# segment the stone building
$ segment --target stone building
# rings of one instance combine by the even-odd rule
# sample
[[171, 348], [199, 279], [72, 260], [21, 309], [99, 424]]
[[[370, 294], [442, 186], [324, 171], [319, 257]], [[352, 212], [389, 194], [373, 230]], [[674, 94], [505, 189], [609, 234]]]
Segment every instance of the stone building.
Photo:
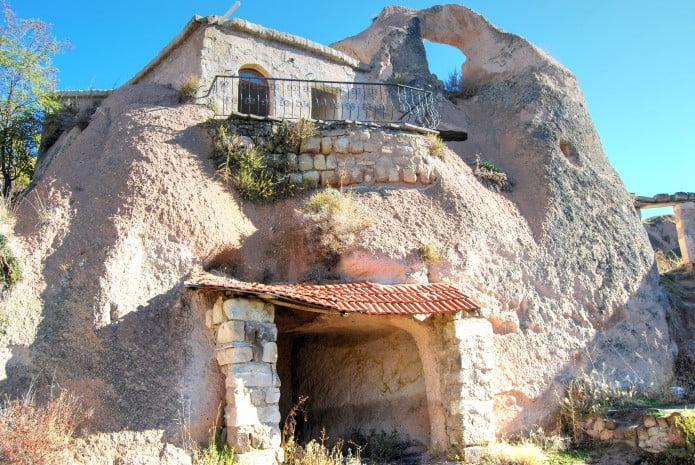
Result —
[[[324, 428], [331, 438], [348, 437], [356, 431], [396, 432], [415, 451], [460, 449], [464, 452], [493, 438], [491, 376], [493, 361], [491, 324], [479, 316], [480, 307], [450, 284], [315, 283], [275, 284], [246, 283], [206, 274], [186, 283], [202, 295], [209, 308], [201, 309], [216, 345], [215, 356], [225, 381], [224, 417], [228, 443], [238, 451], [243, 462], [270, 463], [282, 460], [281, 429], [290, 408], [303, 396], [308, 396], [309, 419], [296, 433], [302, 441], [317, 437]], [[195, 17], [184, 29], [130, 84], [156, 83], [180, 88], [196, 82], [195, 102], [212, 106], [220, 117], [228, 117], [237, 133], [254, 139], [285, 119], [307, 118], [319, 121], [320, 133], [303, 143], [299, 155], [286, 154], [294, 181], [315, 186], [386, 183], [429, 184], [432, 180], [428, 134], [434, 134], [438, 118], [430, 92], [392, 83], [369, 82], [369, 66], [334, 49], [291, 35], [258, 26], [239, 19], [225, 20], [215, 17]]]

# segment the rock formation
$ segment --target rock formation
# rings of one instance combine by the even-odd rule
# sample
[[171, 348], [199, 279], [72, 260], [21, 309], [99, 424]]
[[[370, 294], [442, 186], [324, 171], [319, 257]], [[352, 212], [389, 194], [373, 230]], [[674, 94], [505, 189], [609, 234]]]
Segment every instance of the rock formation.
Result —
[[[549, 426], [565, 382], [584, 372], [616, 384], [662, 385], [671, 378], [671, 342], [664, 315], [665, 298], [659, 286], [651, 248], [627, 191], [605, 157], [574, 75], [522, 38], [502, 31], [465, 7], [452, 4], [421, 10], [387, 7], [367, 31], [333, 46], [373, 65], [375, 76], [384, 79], [398, 72], [419, 83], [432, 80], [422, 48], [422, 37], [461, 48], [468, 58], [461, 71], [469, 93], [454, 104], [440, 99], [445, 127], [466, 127], [469, 141], [448, 143], [447, 158], [433, 162], [438, 182], [426, 187], [385, 188], [378, 184], [356, 190], [355, 200], [379, 217], [333, 270], [345, 279], [371, 279], [381, 282], [450, 281], [482, 302], [495, 329], [495, 414], [499, 433], [513, 433], [538, 425]], [[153, 463], [170, 450], [151, 439], [176, 442], [183, 421], [196, 439], [203, 439], [214, 420], [222, 384], [213, 360], [203, 316], [191, 311], [190, 294], [182, 292], [181, 283], [193, 268], [223, 264], [239, 279], [251, 281], [297, 281], [306, 277], [312, 266], [295, 210], [301, 206], [302, 196], [261, 207], [244, 202], [215, 176], [210, 137], [200, 125], [213, 115], [205, 106], [179, 105], [177, 92], [155, 84], [123, 87], [104, 101], [85, 130], [76, 129], [19, 207], [16, 231], [27, 267], [27, 279], [44, 305], [34, 333], [8, 347], [1, 391], [20, 393], [34, 375], [78, 392], [95, 411], [92, 430], [117, 436], [132, 432], [152, 449]], [[495, 164], [513, 179], [512, 191], [498, 193], [485, 188], [470, 169], [477, 155]], [[432, 244], [446, 259], [439, 265], [425, 265], [416, 253], [421, 244]], [[115, 450], [106, 448], [101, 454], [107, 460]]]

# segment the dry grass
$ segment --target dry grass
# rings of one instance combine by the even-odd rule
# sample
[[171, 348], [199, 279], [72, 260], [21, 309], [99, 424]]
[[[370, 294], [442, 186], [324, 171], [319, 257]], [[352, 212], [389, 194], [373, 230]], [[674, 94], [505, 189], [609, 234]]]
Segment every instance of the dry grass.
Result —
[[495, 465], [543, 465], [547, 463], [547, 456], [540, 447], [529, 442], [524, 442], [517, 444], [513, 444], [506, 442], [497, 442], [489, 445], [484, 452], [483, 456], [486, 464]]
[[510, 184], [507, 175], [499, 170], [495, 165], [487, 161], [481, 161], [479, 157], [476, 157], [476, 166], [473, 174], [480, 179], [487, 187], [497, 192], [508, 189]]
[[361, 231], [373, 224], [374, 219], [370, 216], [356, 203], [352, 194], [343, 192], [333, 189], [327, 189], [315, 193], [305, 201], [302, 212], [307, 234], [313, 249], [318, 254], [322, 261], [328, 264], [332, 263], [354, 243]]
[[435, 264], [441, 262], [443, 258], [441, 252], [436, 248], [438, 247], [428, 243], [419, 245], [421, 246], [418, 249], [418, 254], [423, 261], [427, 264]]
[[65, 391], [61, 391], [59, 395], [51, 400], [45, 405], [39, 405], [31, 389], [22, 399], [6, 400], [0, 408], [0, 463], [7, 465], [53, 464], [55, 465], [71, 463], [68, 457], [75, 430], [91, 414], [85, 410], [77, 397]]
[[180, 101], [185, 102], [190, 101], [195, 99], [197, 95], [198, 91], [200, 87], [200, 81], [199, 77], [194, 75], [189, 75], [181, 84], [179, 89], [180, 97]]
[[429, 142], [429, 151], [430, 155], [440, 158], [444, 158], [446, 154], [445, 151], [445, 145], [442, 139], [438, 135], [432, 134], [428, 134], [427, 138]]
[[682, 262], [682, 258], [672, 251], [666, 252], [658, 249], [655, 253], [655, 259], [659, 273], [661, 274], [665, 273], [681, 268], [683, 264]]

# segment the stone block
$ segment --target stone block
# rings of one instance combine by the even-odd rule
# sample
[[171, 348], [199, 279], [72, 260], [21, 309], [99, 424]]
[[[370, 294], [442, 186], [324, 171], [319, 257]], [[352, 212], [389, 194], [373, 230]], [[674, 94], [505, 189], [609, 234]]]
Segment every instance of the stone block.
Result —
[[243, 342], [245, 339], [245, 331], [244, 322], [240, 321], [227, 321], [220, 325], [217, 331], [217, 343], [221, 344], [225, 344], [233, 342]]
[[412, 147], [408, 146], [402, 146], [398, 147], [398, 152], [401, 156], [410, 158], [411, 157], [415, 154], [415, 150]]
[[333, 145], [333, 151], [336, 153], [346, 154], [349, 153], [350, 141], [350, 137], [338, 137], [335, 141]]
[[380, 152], [381, 154], [385, 155], [389, 155], [393, 154], [393, 147], [386, 145], [382, 146], [381, 145]]
[[276, 342], [267, 342], [263, 344], [262, 361], [267, 363], [271, 363], [273, 364], [277, 362], [278, 355], [277, 346]]
[[212, 311], [212, 321], [214, 325], [220, 324], [227, 320], [227, 319], [223, 311], [223, 304], [224, 298], [221, 296], [219, 296], [214, 305]]
[[283, 462], [284, 455], [282, 449], [274, 448], [267, 449], [261, 449], [235, 454], [236, 463], [239, 465], [275, 465]]
[[359, 154], [364, 152], [364, 142], [358, 140], [352, 139], [349, 144], [349, 152], [353, 154]]
[[600, 432], [597, 431], [592, 429], [593, 430], [590, 430], [586, 431], [587, 435], [592, 438], [597, 438], [600, 436]]
[[601, 440], [605, 440], [604, 441], [613, 439], [614, 436], [613, 431], [607, 429], [602, 431], [599, 437]]
[[321, 149], [321, 137], [311, 137], [306, 140], [302, 142], [300, 150], [303, 153], [319, 153]]
[[639, 441], [643, 441], [648, 439], [649, 437], [647, 430], [638, 430], [637, 433], [637, 437]]
[[260, 342], [277, 341], [277, 328], [274, 323], [246, 322], [245, 331], [246, 333], [245, 340], [252, 343]]
[[303, 182], [303, 177], [302, 173], [292, 173], [288, 176], [290, 176], [290, 182], [296, 185], [301, 185]]
[[249, 362], [248, 363], [228, 365], [226, 369], [227, 371], [227, 376], [233, 376], [238, 386], [242, 386], [246, 388], [257, 387], [272, 387], [274, 382], [273, 375], [273, 369], [270, 364], [264, 363]]
[[270, 388], [266, 390], [265, 395], [265, 402], [268, 404], [274, 404], [279, 402], [281, 393], [279, 388]]
[[594, 430], [601, 432], [605, 429], [605, 423], [603, 420], [599, 419], [594, 424]]
[[388, 182], [391, 183], [395, 183], [399, 182], [400, 178], [400, 170], [396, 167], [394, 166], [388, 170]]
[[338, 166], [338, 164], [337, 159], [335, 155], [327, 155], [325, 159], [325, 166], [327, 170], [335, 170]]
[[256, 388], [250, 390], [250, 397], [251, 403], [255, 406], [265, 406], [266, 402], [265, 401], [266, 394], [265, 389]]
[[235, 450], [237, 454], [242, 453], [239, 455], [245, 455], [244, 452], [251, 452], [252, 450], [250, 436], [249, 432], [243, 428], [232, 426], [227, 422], [227, 444]]
[[270, 406], [257, 408], [258, 412], [258, 417], [262, 423], [267, 423], [276, 425], [280, 423], [281, 417], [280, 411], [278, 405], [272, 405]]
[[274, 319], [274, 309], [272, 305], [259, 300], [243, 298], [235, 298], [224, 301], [222, 306], [224, 313], [229, 320], [251, 321], [264, 322], [272, 322]]
[[647, 431], [648, 435], [650, 438], [658, 435], [659, 433], [659, 429], [656, 427], [650, 427]]
[[470, 464], [480, 463], [482, 461], [483, 455], [485, 448], [481, 446], [470, 446], [461, 449], [461, 455], [460, 457], [463, 463]]
[[308, 171], [313, 169], [313, 164], [314, 164], [312, 155], [306, 154], [301, 154], [298, 158], [298, 167], [300, 171]]
[[364, 181], [364, 173], [363, 169], [359, 168], [354, 168], [349, 171], [349, 177], [350, 183], [356, 184], [360, 183]]
[[303, 175], [303, 183], [310, 186], [316, 186], [320, 181], [320, 173], [317, 171], [313, 170], [311, 171], [306, 171]]
[[389, 178], [389, 173], [393, 166], [390, 162], [386, 162], [381, 160], [374, 167], [374, 177], [377, 182], [387, 182]]
[[365, 142], [371, 139], [371, 132], [367, 130], [360, 130], [362, 131], [358, 131], [355, 133], [355, 137], [360, 141]]
[[659, 427], [666, 428], [668, 427], [668, 424], [665, 418], [657, 418], [657, 424]]
[[206, 326], [208, 329], [212, 329], [214, 326], [212, 316], [212, 310], [207, 310], [205, 316], [205, 322]]
[[298, 158], [296, 154], [291, 153], [287, 154], [286, 154], [285, 158], [288, 170], [292, 171], [297, 170], [299, 169]]
[[237, 363], [245, 363], [251, 361], [253, 357], [252, 349], [248, 346], [236, 346], [230, 345], [216, 349], [216, 357], [219, 365], [227, 365]]
[[325, 155], [321, 154], [317, 154], [313, 156], [313, 169], [321, 171], [326, 170], [326, 159]]
[[321, 185], [329, 187], [330, 186], [339, 186], [339, 178], [335, 171], [331, 170], [332, 171], [325, 171], [321, 172]]
[[333, 149], [333, 142], [332, 138], [328, 137], [322, 137], [321, 140], [320, 144], [321, 148], [321, 153], [325, 155], [331, 154]]
[[646, 428], [650, 428], [657, 425], [656, 420], [653, 416], [649, 415], [645, 417], [644, 421], [644, 425]]
[[414, 169], [410, 168], [404, 168], [403, 171], [403, 182], [413, 184], [417, 182], [417, 176]]
[[605, 420], [605, 425], [606, 429], [611, 430], [615, 430], [616, 428], [616, 422], [612, 420], [607, 420], [606, 422]]
[[248, 405], [227, 405], [225, 408], [225, 424], [228, 426], [239, 426], [252, 425], [259, 422], [257, 410], [250, 402]]

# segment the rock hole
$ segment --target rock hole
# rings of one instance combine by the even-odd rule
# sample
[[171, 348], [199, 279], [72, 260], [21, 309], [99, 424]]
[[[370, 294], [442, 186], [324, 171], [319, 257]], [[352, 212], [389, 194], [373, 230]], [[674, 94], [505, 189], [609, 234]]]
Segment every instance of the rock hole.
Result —
[[467, 58], [458, 48], [449, 45], [423, 40], [429, 71], [435, 75], [437, 79], [443, 82], [445, 94], [456, 94], [461, 93], [465, 86], [462, 75], [461, 70], [463, 64]]
[[573, 165], [578, 166], [581, 164], [578, 152], [572, 143], [564, 139], [560, 141], [560, 149], [561, 151]]

